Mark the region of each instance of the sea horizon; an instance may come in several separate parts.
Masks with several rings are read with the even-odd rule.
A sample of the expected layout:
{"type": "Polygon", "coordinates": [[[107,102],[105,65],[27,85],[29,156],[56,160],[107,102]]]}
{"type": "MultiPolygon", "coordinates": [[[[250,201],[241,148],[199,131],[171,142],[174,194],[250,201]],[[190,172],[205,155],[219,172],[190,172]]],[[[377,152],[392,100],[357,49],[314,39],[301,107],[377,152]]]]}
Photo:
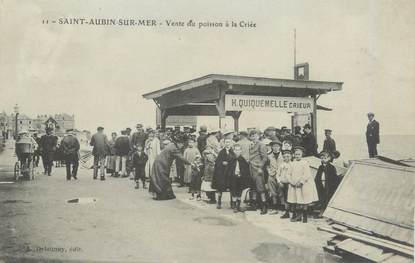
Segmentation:
{"type": "MultiPolygon", "coordinates": [[[[380,143],[377,148],[378,150],[378,155],[397,160],[410,159],[410,158],[415,159],[415,155],[413,150],[415,143],[415,135],[381,134],[380,137],[380,143]]],[[[332,136],[336,142],[337,149],[341,154],[341,159],[348,160],[365,159],[369,158],[365,134],[337,134],[332,136]]],[[[318,150],[321,151],[323,146],[324,139],[324,135],[318,135],[318,150]]]]}

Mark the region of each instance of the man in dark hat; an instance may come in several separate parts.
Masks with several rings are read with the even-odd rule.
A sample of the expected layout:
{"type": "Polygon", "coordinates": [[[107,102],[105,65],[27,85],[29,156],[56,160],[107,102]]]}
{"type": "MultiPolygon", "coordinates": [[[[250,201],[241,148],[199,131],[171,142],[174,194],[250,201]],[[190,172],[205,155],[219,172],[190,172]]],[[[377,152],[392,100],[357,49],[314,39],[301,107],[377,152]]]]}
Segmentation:
{"type": "Polygon", "coordinates": [[[137,131],[133,134],[131,140],[132,148],[135,148],[136,145],[141,145],[144,149],[145,147],[145,143],[147,139],[148,138],[146,133],[145,132],[142,124],[137,124],[136,127],[137,131]]]}
{"type": "Polygon", "coordinates": [[[57,136],[53,135],[53,128],[49,127],[45,128],[46,134],[47,135],[43,135],[40,139],[40,150],[42,155],[42,159],[44,170],[44,174],[46,174],[50,176],[52,172],[53,161],[53,157],[56,150],[58,140],[57,136]]]}
{"type": "Polygon", "coordinates": [[[77,173],[79,164],[79,153],[80,145],[78,140],[76,137],[73,129],[69,129],[71,130],[67,130],[67,135],[62,139],[61,144],[62,149],[66,165],[66,170],[67,180],[71,180],[72,176],[76,181],[77,177],[77,173]],[[71,165],[72,167],[72,172],[71,169],[71,165]]]}
{"type": "Polygon", "coordinates": [[[262,215],[267,213],[266,193],[267,191],[266,187],[265,172],[264,174],[265,165],[268,159],[267,147],[260,141],[260,132],[257,130],[251,130],[249,134],[252,144],[249,151],[249,161],[251,174],[255,187],[255,192],[260,195],[262,205],[261,212],[262,215]]]}
{"type": "Polygon", "coordinates": [[[301,126],[298,126],[298,125],[294,127],[294,135],[297,136],[295,135],[300,135],[300,137],[302,137],[301,128],[301,126]]]}
{"type": "Polygon", "coordinates": [[[115,174],[117,178],[121,172],[121,177],[127,177],[127,158],[131,148],[130,141],[127,135],[127,131],[123,130],[122,132],[121,130],[121,136],[118,137],[115,141],[114,150],[115,148],[115,153],[117,157],[116,162],[116,169],[115,167],[116,172],[115,174]]]}
{"type": "Polygon", "coordinates": [[[201,154],[205,149],[207,144],[207,127],[205,125],[201,125],[203,126],[200,126],[199,135],[197,139],[197,146],[201,154]]]}
{"type": "Polygon", "coordinates": [[[105,161],[106,157],[109,152],[109,145],[107,137],[104,133],[104,128],[102,127],[98,127],[96,132],[91,138],[90,144],[93,148],[92,153],[94,157],[94,164],[93,179],[97,179],[98,173],[98,167],[100,171],[100,178],[102,181],[105,180],[105,161]]]}
{"type": "Polygon", "coordinates": [[[375,117],[374,113],[370,112],[367,114],[369,122],[367,126],[366,135],[366,139],[368,147],[369,157],[372,158],[378,155],[377,148],[377,144],[381,143],[380,142],[379,135],[379,123],[373,118],[375,117]]]}
{"type": "Polygon", "coordinates": [[[323,147],[323,151],[329,153],[332,158],[334,157],[334,153],[336,152],[336,145],[335,140],[331,137],[332,133],[332,130],[328,129],[325,129],[325,135],[326,139],[325,139],[323,147]]]}
{"type": "Polygon", "coordinates": [[[309,124],[305,124],[303,128],[304,132],[304,134],[301,145],[305,150],[304,154],[305,158],[307,156],[317,156],[317,147],[318,149],[317,141],[315,137],[312,133],[311,125],[309,124]]]}

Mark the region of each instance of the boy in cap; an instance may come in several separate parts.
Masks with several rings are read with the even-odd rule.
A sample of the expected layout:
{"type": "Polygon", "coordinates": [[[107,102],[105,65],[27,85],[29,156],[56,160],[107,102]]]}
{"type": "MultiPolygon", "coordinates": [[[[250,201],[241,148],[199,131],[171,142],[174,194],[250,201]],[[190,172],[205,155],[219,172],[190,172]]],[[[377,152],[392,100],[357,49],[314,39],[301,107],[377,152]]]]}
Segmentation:
{"type": "Polygon", "coordinates": [[[272,201],[272,208],[275,209],[275,214],[277,213],[278,209],[278,199],[280,194],[279,183],[277,178],[277,174],[279,167],[283,161],[281,151],[281,143],[279,140],[275,140],[270,143],[270,146],[272,150],[268,155],[267,169],[268,173],[268,183],[267,181],[270,196],[272,201]]]}
{"type": "MultiPolygon", "coordinates": [[[[217,209],[221,209],[222,193],[228,191],[230,187],[230,183],[231,171],[230,165],[236,158],[232,148],[232,140],[228,137],[224,139],[224,147],[219,153],[215,163],[214,171],[212,181],[212,188],[216,190],[218,194],[217,209]]],[[[233,202],[231,206],[233,209],[233,202]]],[[[232,203],[232,197],[231,200],[232,203]]]]}
{"type": "Polygon", "coordinates": [[[340,178],[337,176],[337,172],[335,167],[331,163],[332,156],[326,151],[322,151],[320,154],[321,164],[318,169],[317,173],[315,177],[315,182],[317,189],[319,200],[321,207],[320,218],[331,198],[335,192],[340,182],[340,178]]]}
{"type": "Polygon", "coordinates": [[[195,159],[191,165],[192,171],[190,189],[191,187],[191,196],[190,200],[194,200],[196,194],[196,199],[197,201],[201,201],[201,187],[202,181],[201,176],[203,165],[201,155],[199,155],[201,154],[197,155],[195,159]]]}
{"type": "Polygon", "coordinates": [[[142,181],[143,189],[146,189],[145,182],[146,178],[145,177],[145,167],[148,160],[148,158],[147,154],[143,151],[143,147],[139,144],[137,146],[136,144],[136,149],[133,155],[133,165],[135,169],[135,174],[134,178],[136,184],[135,189],[139,189],[139,183],[140,179],[142,181]]]}
{"type": "Polygon", "coordinates": [[[257,130],[250,130],[250,137],[252,144],[250,147],[249,156],[250,170],[251,174],[255,187],[255,192],[260,195],[262,207],[261,208],[261,215],[267,214],[266,191],[267,193],[266,184],[264,169],[268,158],[267,153],[267,147],[259,140],[260,136],[260,132],[257,130]]]}
{"type": "Polygon", "coordinates": [[[239,144],[235,144],[233,147],[235,158],[230,161],[229,165],[230,185],[230,189],[232,200],[235,200],[234,209],[234,213],[241,212],[241,207],[240,209],[242,191],[245,189],[250,187],[251,183],[251,178],[249,172],[249,165],[247,161],[243,158],[242,153],[242,149],[239,144]]]}
{"type": "Polygon", "coordinates": [[[191,185],[192,179],[193,169],[192,165],[195,161],[201,155],[199,151],[195,146],[195,142],[193,138],[189,138],[187,141],[187,148],[184,150],[183,157],[191,164],[185,165],[184,178],[184,182],[188,187],[189,185],[189,191],[187,192],[191,193],[192,192],[191,185]]]}

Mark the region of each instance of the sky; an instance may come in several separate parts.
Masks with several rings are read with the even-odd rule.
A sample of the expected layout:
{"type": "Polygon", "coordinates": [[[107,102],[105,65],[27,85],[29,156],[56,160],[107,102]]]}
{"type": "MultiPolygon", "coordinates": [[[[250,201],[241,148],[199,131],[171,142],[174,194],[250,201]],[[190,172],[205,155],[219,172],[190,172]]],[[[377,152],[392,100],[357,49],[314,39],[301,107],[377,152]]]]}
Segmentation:
{"type": "MultiPolygon", "coordinates": [[[[75,115],[77,128],[93,130],[99,125],[116,131],[142,123],[146,126],[155,126],[155,103],[142,98],[142,94],[212,73],[280,78],[293,78],[293,29],[297,31],[297,63],[310,63],[310,80],[344,82],[343,90],[324,95],[319,99],[318,104],[334,109],[332,112],[318,112],[318,129],[331,128],[336,134],[363,134],[367,123],[366,112],[373,111],[381,125],[381,134],[415,134],[415,49],[415,1],[347,0],[320,1],[230,0],[226,1],[176,0],[165,1],[159,0],[136,1],[126,0],[74,0],[70,1],[0,0],[0,109],[11,113],[16,102],[20,107],[20,112],[33,117],[39,114],[69,113],[75,115]],[[89,26],[42,24],[42,19],[77,18],[154,19],[165,24],[165,20],[206,22],[223,21],[243,21],[256,23],[256,28],[191,28],[159,26],[155,27],[89,26]]],[[[243,113],[240,121],[241,128],[289,125],[289,116],[285,114],[243,113]]],[[[217,118],[200,118],[199,124],[208,122],[217,123],[217,118]]]]}

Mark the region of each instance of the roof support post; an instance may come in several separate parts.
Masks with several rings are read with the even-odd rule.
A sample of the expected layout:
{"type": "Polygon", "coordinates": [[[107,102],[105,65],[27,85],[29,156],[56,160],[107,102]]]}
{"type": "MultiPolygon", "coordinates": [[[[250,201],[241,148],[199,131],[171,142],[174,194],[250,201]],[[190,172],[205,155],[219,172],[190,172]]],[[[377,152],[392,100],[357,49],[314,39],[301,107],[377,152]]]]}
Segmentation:
{"type": "Polygon", "coordinates": [[[164,131],[165,131],[166,127],[166,122],[168,115],[166,111],[167,110],[161,109],[161,130],[164,131]]]}
{"type": "Polygon", "coordinates": [[[232,114],[231,114],[234,120],[234,131],[237,132],[239,131],[239,119],[242,112],[243,111],[235,111],[237,112],[232,112],[232,114]]]}
{"type": "Polygon", "coordinates": [[[221,82],[214,82],[213,85],[217,86],[219,94],[218,99],[216,103],[216,107],[218,111],[219,115],[219,127],[220,129],[224,128],[226,114],[225,105],[225,93],[228,85],[221,82]]]}
{"type": "Polygon", "coordinates": [[[314,102],[314,106],[312,116],[312,130],[313,134],[317,139],[317,99],[316,95],[312,95],[313,100],[314,102]]]}

